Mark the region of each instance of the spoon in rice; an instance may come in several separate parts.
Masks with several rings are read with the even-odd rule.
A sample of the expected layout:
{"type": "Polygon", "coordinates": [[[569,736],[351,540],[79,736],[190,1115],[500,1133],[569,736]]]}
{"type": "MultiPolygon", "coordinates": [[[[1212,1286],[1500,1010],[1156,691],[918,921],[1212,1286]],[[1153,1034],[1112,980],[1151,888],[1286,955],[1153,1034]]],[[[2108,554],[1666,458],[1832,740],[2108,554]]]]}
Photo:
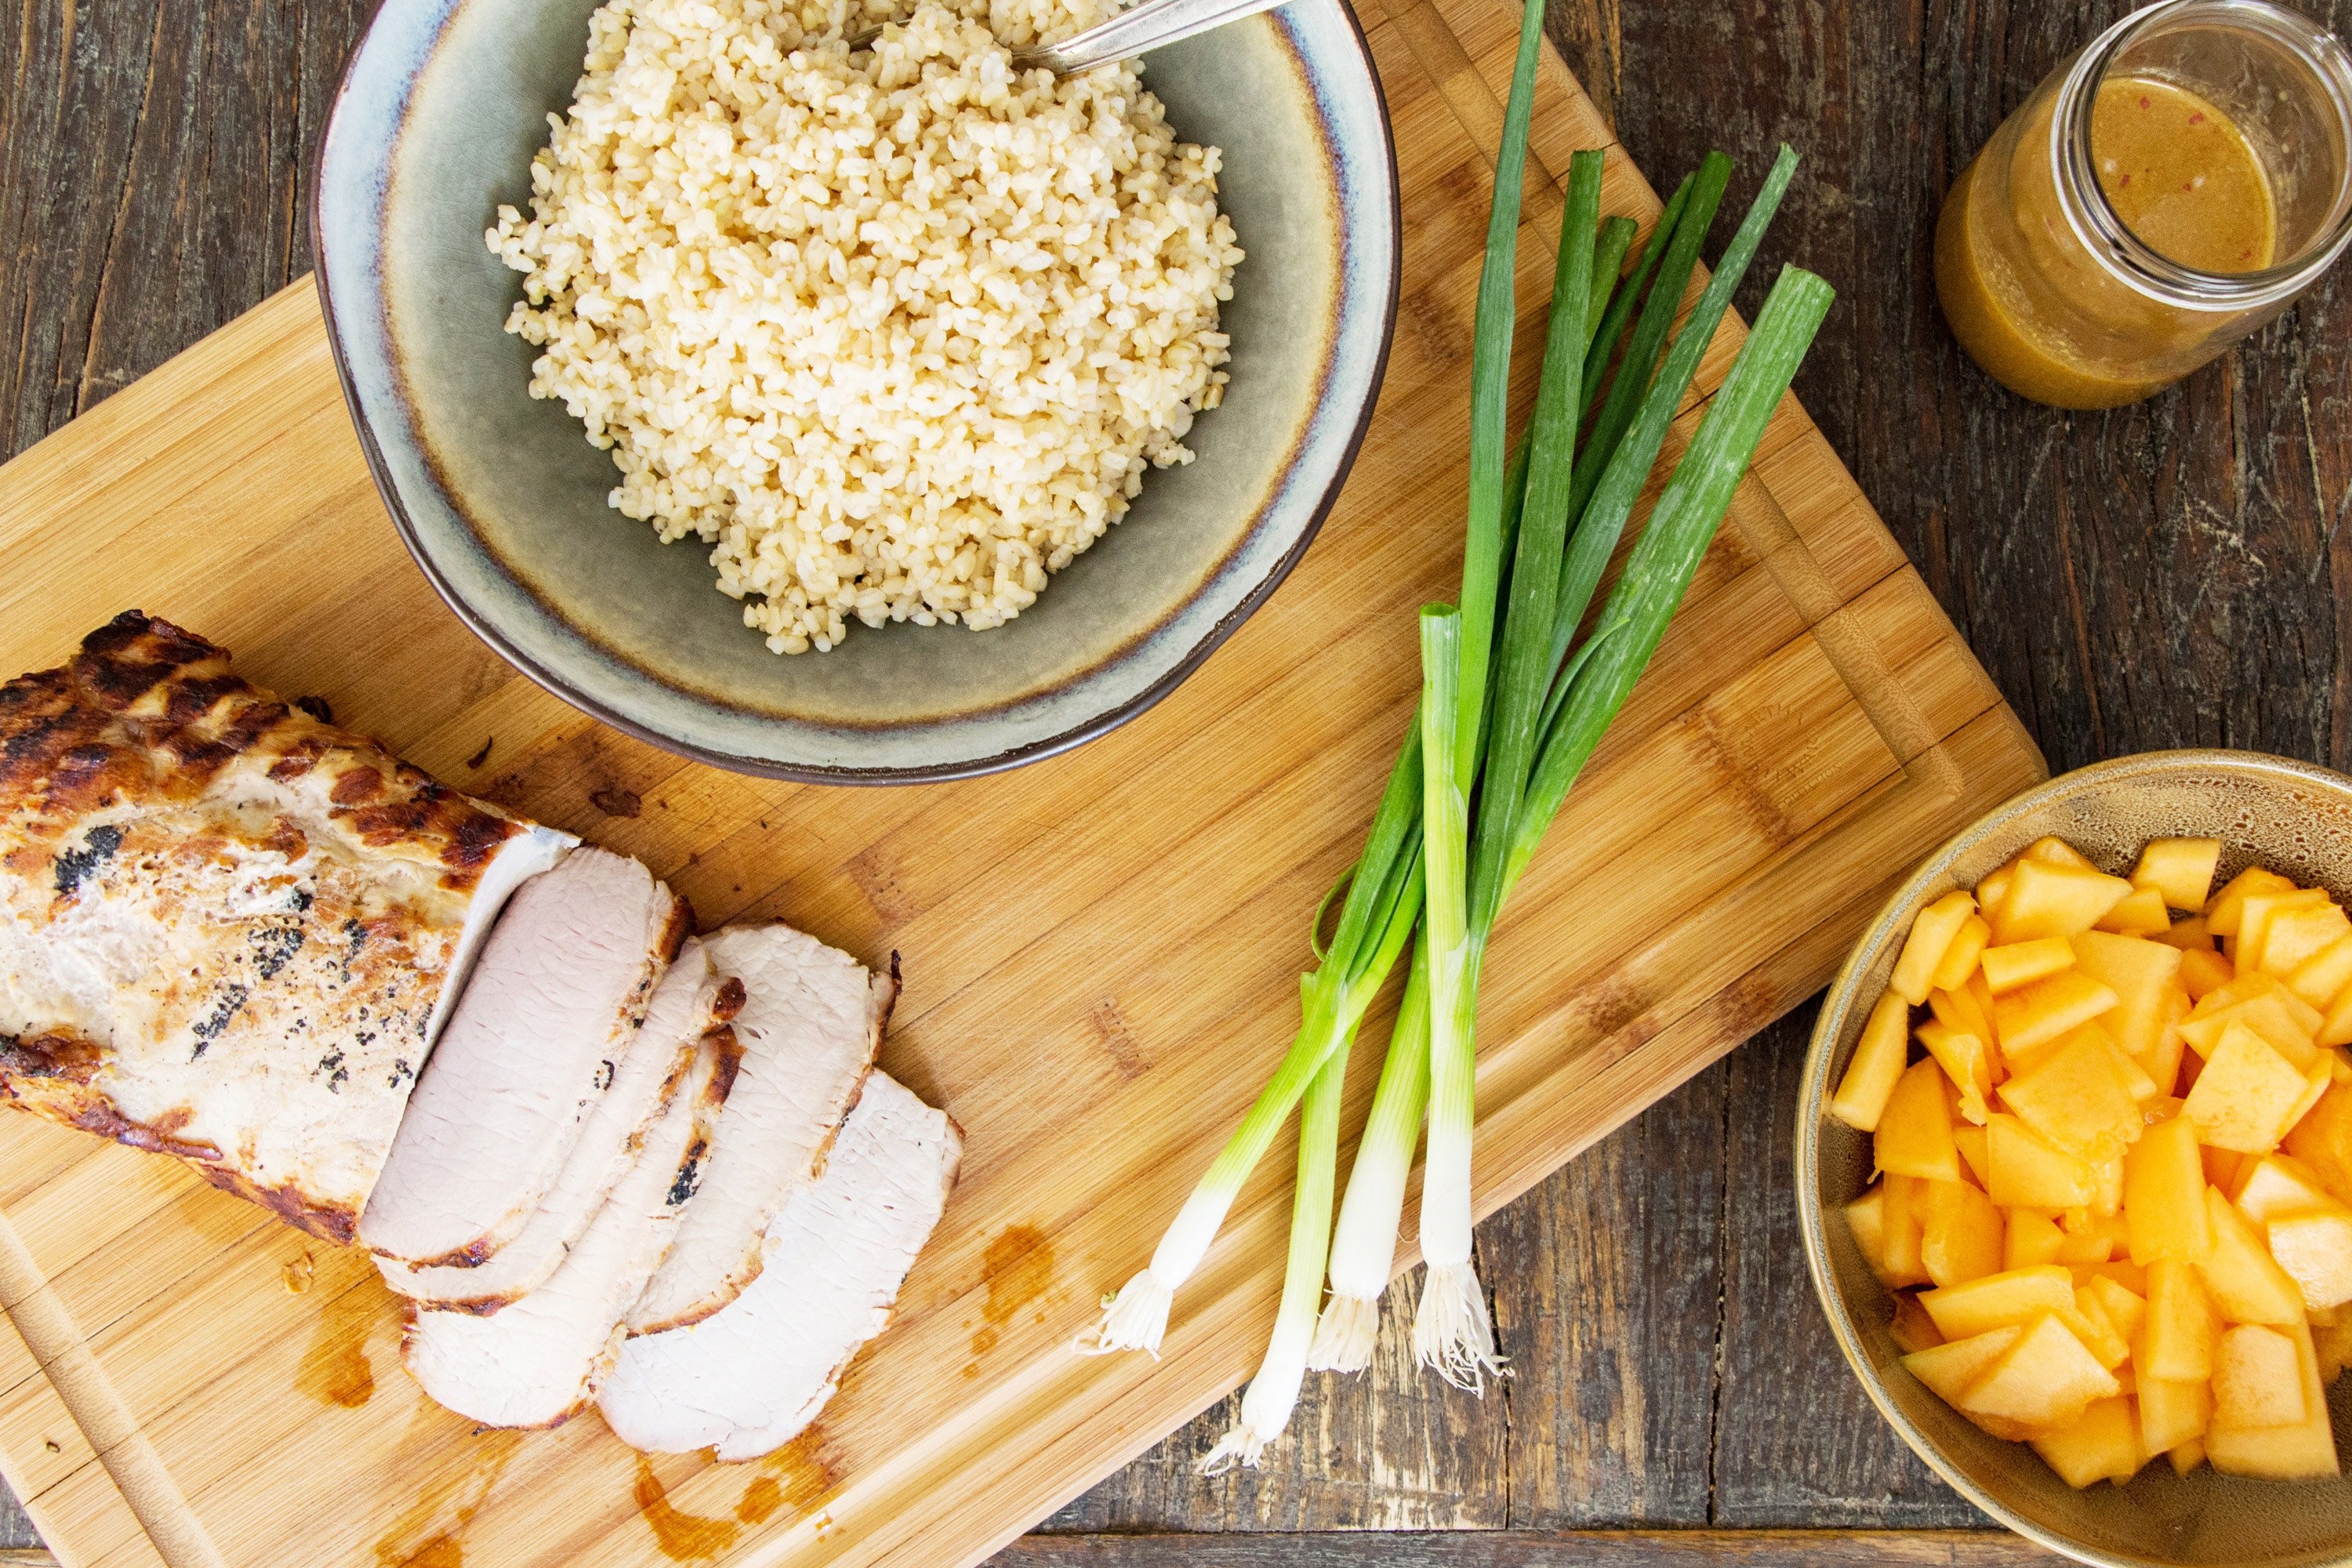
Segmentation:
{"type": "MultiPolygon", "coordinates": [[[[1283,0],[1145,0],[1138,5],[1094,26],[1054,44],[1015,46],[1009,52],[1016,69],[1046,68],[1063,77],[1134,57],[1276,7],[1283,0]]],[[[884,29],[873,26],[849,36],[848,44],[853,51],[869,48],[884,29]]]]}

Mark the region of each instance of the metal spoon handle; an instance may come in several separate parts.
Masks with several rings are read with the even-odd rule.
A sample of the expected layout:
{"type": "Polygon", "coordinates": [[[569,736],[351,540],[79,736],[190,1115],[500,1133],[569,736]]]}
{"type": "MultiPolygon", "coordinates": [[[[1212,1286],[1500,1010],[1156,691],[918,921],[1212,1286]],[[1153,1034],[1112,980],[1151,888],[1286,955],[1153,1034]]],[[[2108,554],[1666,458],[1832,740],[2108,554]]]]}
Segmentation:
{"type": "Polygon", "coordinates": [[[1145,0],[1140,4],[1092,27],[1053,45],[1022,47],[1013,51],[1015,65],[1026,68],[1042,67],[1066,76],[1172,44],[1275,7],[1283,0],[1145,0]]]}

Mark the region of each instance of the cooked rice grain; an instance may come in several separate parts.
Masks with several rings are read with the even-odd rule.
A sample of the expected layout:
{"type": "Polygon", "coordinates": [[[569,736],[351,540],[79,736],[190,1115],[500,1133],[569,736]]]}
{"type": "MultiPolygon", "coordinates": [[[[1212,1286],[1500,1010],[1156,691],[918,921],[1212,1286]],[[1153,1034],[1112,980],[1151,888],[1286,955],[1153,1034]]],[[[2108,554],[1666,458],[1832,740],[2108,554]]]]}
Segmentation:
{"type": "Polygon", "coordinates": [[[1097,18],[1099,0],[929,0],[855,58],[839,38],[891,13],[880,4],[770,5],[758,0],[612,0],[593,15],[584,73],[532,170],[531,216],[502,206],[489,247],[526,280],[506,328],[539,346],[530,392],[562,401],[621,470],[611,504],[674,541],[693,533],[709,543],[719,584],[780,654],[833,647],[855,618],[997,626],[1124,514],[1150,467],[1184,462],[1192,414],[1220,401],[1228,348],[1217,318],[1241,253],[1216,204],[1217,149],[1178,143],[1132,63],[1066,79],[1012,70],[1006,45],[1066,35],[1097,18]]]}

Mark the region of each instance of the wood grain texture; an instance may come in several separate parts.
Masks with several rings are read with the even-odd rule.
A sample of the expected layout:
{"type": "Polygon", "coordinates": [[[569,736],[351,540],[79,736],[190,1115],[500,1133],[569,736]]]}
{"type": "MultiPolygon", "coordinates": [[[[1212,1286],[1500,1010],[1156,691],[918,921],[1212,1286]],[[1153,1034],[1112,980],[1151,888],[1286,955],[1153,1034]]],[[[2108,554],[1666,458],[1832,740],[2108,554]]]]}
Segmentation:
{"type": "Polygon", "coordinates": [[[2064,1562],[2016,1537],[1982,1531],[1845,1532],[1821,1531],[1580,1531],[1516,1530],[1363,1535],[1150,1534],[1029,1537],[997,1558],[1002,1568],[1253,1568],[1277,1563],[1290,1568],[1990,1568],[2064,1562]]]}
{"type": "MultiPolygon", "coordinates": [[[[2242,353],[2137,410],[2056,416],[2000,394],[1950,346],[1927,287],[1923,249],[1948,176],[2049,65],[2124,8],[2120,4],[1890,9],[1825,0],[1768,7],[1734,0],[1626,8],[1614,0],[1552,0],[1549,30],[1640,163],[1664,175],[1718,144],[1744,156],[1787,134],[1808,157],[1774,241],[1843,288],[1798,390],[2056,766],[2146,745],[2231,742],[2345,764],[2352,690],[2342,659],[2344,547],[2335,536],[2352,504],[2352,306],[2341,274],[2242,353]]],[[[15,452],[302,271],[299,166],[282,141],[289,122],[308,143],[365,0],[249,5],[217,0],[20,0],[0,69],[0,453],[15,452]],[[231,79],[276,84],[270,93],[221,90],[231,79]]],[[[1969,1516],[1867,1415],[1818,1324],[1792,1234],[1742,1214],[1722,1235],[1723,1268],[1687,1283],[1753,1329],[1710,1346],[1729,1385],[1712,1425],[1739,1518],[1792,1524],[1869,1518],[1919,1524],[1969,1516]],[[1861,1436],[1782,1471],[1748,1423],[1786,1435],[1765,1406],[1775,1385],[1861,1436]]],[[[1790,1020],[1483,1226],[1480,1259],[1501,1306],[1569,1297],[1587,1266],[1658,1289],[1628,1258],[1657,1254],[1695,1188],[1688,1161],[1644,1176],[1652,1119],[1700,1100],[1685,1131],[1717,1118],[1732,1146],[1715,1180],[1730,1195],[1766,1194],[1787,1107],[1764,1091],[1791,1072],[1802,1042],[1790,1020]],[[1624,1253],[1589,1266],[1557,1250],[1578,1230],[1577,1246],[1624,1253]]],[[[1590,1379],[1583,1406],[1533,1395],[1452,1409],[1395,1378],[1391,1341],[1376,1378],[1325,1392],[1318,1424],[1341,1438],[1277,1460],[1299,1523],[1499,1521],[1512,1508],[1514,1458],[1552,1444],[1592,1448],[1584,1423],[1605,1422],[1630,1445],[1631,1419],[1590,1379]]],[[[1252,1521],[1249,1500],[1179,1485],[1181,1456],[1202,1450],[1231,1416],[1221,1405],[1062,1516],[1207,1531],[1252,1521]]],[[[459,777],[497,778],[548,710],[517,692],[436,761],[459,777]],[[462,769],[487,736],[497,750],[477,776],[462,769]]],[[[1705,1523],[1684,1469],[1661,1475],[1645,1443],[1605,1452],[1655,1522],[1705,1523]]],[[[1700,1333],[1677,1295],[1614,1304],[1639,1343],[1683,1351],[1700,1333]]],[[[656,780],[660,761],[582,745],[577,797],[656,780]]],[[[1400,332],[1441,341],[1465,325],[1413,300],[1400,332]]],[[[707,795],[659,785],[663,821],[710,813],[707,795]]],[[[1474,190],[1416,212],[1475,227],[1474,190]]],[[[1648,1425],[1679,1363],[1643,1379],[1648,1425]]],[[[900,898],[880,855],[866,883],[880,901],[900,898]]],[[[2343,32],[2352,22],[2344,0],[2305,5],[2343,32]]],[[[0,1513],[0,1542],[30,1542],[20,1517],[0,1513]]]]}
{"type": "MultiPolygon", "coordinates": [[[[1410,647],[1379,632],[1452,576],[1453,514],[1476,228],[1451,218],[1483,206],[1497,74],[1513,16],[1497,0],[1401,5],[1370,32],[1404,144],[1416,332],[1401,346],[1360,474],[1298,578],[1175,699],[1097,746],[1005,777],[924,791],[819,792],[711,773],[598,730],[521,686],[433,605],[383,527],[328,378],[311,299],[287,292],[0,471],[0,544],[11,560],[0,664],[38,664],[127,598],[204,627],[265,683],[328,694],[341,715],[478,788],[647,858],[711,920],[780,912],[870,958],[906,952],[909,986],[885,1062],[971,1130],[964,1185],[886,1338],[824,1415],[822,1436],[762,1473],[626,1456],[593,1418],[532,1439],[468,1432],[392,1372],[390,1305],[362,1263],[312,1249],[153,1163],[31,1124],[0,1123],[15,1234],[79,1356],[29,1327],[0,1388],[0,1453],[42,1528],[76,1563],[400,1559],[461,1534],[469,1562],[930,1561],[981,1554],[1239,1379],[1263,1334],[1285,1209],[1278,1148],[1191,1292],[1163,1363],[1073,1361],[1064,1346],[1164,1220],[1166,1174],[1204,1161],[1286,1034],[1296,921],[1348,856],[1413,693],[1410,647]],[[1042,1296],[999,1310],[984,1256],[1013,1227],[1041,1230],[1056,1255],[1042,1296]],[[186,1518],[154,1529],[160,1489],[126,1509],[117,1482],[142,1447],[159,1457],[186,1518]]],[[[1817,986],[1908,855],[2034,775],[2038,760],[1799,407],[1790,404],[1656,663],[1562,816],[1578,855],[1539,859],[1497,939],[1482,1057],[1480,1210],[1508,1200],[1817,986]]],[[[1425,1520],[1507,1524],[1509,1454],[1467,1412],[1412,1394],[1402,1426],[1374,1423],[1328,1447],[1360,1459],[1362,1522],[1415,1523],[1381,1484],[1400,1435],[1424,1434],[1425,1520]]],[[[1606,134],[1554,60],[1535,147],[1545,176],[1606,134]]],[[[1304,1523],[1332,1492],[1262,1477],[1231,1502],[1304,1523]]],[[[1549,268],[1540,229],[1525,247],[1523,313],[1533,318],[1549,268]]],[[[1612,207],[1654,210],[1638,174],[1615,157],[1612,207]]],[[[1709,355],[1700,395],[1727,364],[1736,324],[1709,355]]]]}

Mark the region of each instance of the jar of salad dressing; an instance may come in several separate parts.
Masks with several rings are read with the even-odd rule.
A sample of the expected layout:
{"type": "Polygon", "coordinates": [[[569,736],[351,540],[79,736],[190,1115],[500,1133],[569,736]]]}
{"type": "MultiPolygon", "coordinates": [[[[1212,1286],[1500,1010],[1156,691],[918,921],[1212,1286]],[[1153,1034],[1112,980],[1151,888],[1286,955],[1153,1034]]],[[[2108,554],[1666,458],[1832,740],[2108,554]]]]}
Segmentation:
{"type": "Polygon", "coordinates": [[[2168,0],[2127,17],[2046,79],[2000,129],[1948,194],[1936,237],[1936,278],[1945,313],[1961,344],[1991,376],[2025,396],[2063,408],[2099,408],[2137,401],[2174,382],[2282,310],[2326,270],[2352,241],[2352,58],[2336,39],[2298,14],[2263,0],[2168,0]]]}

